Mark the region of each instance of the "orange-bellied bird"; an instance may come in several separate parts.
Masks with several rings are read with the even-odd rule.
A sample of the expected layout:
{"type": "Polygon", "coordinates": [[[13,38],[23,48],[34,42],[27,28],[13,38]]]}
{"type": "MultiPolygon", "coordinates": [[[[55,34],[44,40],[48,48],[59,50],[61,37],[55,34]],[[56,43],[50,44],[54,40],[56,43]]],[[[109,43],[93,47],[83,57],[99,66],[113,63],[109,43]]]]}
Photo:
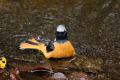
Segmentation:
{"type": "Polygon", "coordinates": [[[67,38],[67,31],[64,25],[58,25],[56,32],[56,37],[53,43],[51,40],[48,44],[43,43],[39,41],[34,38],[28,40],[21,43],[20,45],[20,49],[36,49],[42,51],[43,55],[47,58],[66,58],[71,57],[75,55],[75,50],[71,43],[67,38]]]}

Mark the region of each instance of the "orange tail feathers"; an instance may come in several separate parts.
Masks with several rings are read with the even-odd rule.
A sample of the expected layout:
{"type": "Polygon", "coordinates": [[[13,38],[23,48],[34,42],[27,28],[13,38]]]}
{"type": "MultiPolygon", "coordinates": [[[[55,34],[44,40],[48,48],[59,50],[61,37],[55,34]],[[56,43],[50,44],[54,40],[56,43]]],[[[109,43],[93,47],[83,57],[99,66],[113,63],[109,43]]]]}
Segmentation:
{"type": "Polygon", "coordinates": [[[39,43],[39,44],[31,42],[22,42],[20,45],[20,49],[24,50],[25,49],[34,49],[42,51],[42,52],[46,58],[50,58],[50,54],[46,54],[47,52],[46,47],[44,43],[39,43]]]}
{"type": "Polygon", "coordinates": [[[29,44],[31,43],[22,42],[20,45],[20,49],[39,49],[39,46],[37,45],[29,44]]]}
{"type": "Polygon", "coordinates": [[[26,42],[22,42],[20,45],[20,49],[24,50],[25,49],[34,49],[42,51],[43,53],[46,52],[46,48],[44,43],[35,44],[37,43],[33,44],[31,44],[26,42]]]}
{"type": "Polygon", "coordinates": [[[35,43],[41,43],[39,42],[34,38],[32,38],[27,40],[35,43]]]}
{"type": "Polygon", "coordinates": [[[44,43],[39,42],[33,38],[32,39],[28,39],[28,40],[21,43],[19,47],[21,47],[19,48],[23,50],[26,49],[35,49],[39,50],[43,52],[46,52],[46,48],[44,43]]]}

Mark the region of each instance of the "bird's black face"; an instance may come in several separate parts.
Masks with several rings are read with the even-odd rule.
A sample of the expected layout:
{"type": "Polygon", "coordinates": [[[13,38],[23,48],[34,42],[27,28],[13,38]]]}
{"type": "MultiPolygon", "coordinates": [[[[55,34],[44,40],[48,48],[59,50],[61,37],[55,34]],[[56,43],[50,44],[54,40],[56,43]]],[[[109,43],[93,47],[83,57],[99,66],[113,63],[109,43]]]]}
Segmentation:
{"type": "Polygon", "coordinates": [[[57,32],[56,30],[56,41],[61,42],[63,42],[67,40],[67,31],[61,32],[57,32]]]}

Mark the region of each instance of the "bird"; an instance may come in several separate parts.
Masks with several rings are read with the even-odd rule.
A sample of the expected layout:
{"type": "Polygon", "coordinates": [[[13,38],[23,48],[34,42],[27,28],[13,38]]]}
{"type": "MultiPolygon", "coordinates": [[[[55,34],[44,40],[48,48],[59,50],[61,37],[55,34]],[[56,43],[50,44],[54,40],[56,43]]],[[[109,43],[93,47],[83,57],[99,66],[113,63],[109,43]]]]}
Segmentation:
{"type": "Polygon", "coordinates": [[[74,48],[72,44],[68,39],[67,35],[67,31],[64,25],[60,24],[62,25],[58,25],[56,30],[55,35],[56,36],[54,40],[55,41],[49,41],[48,43],[44,43],[39,41],[35,38],[33,37],[30,39],[29,39],[26,41],[21,42],[19,47],[20,47],[21,50],[28,49],[36,49],[42,51],[42,52],[45,57],[45,58],[49,59],[50,58],[66,58],[73,57],[76,53],[74,48]]]}
{"type": "Polygon", "coordinates": [[[5,57],[0,57],[0,68],[3,69],[7,66],[6,65],[7,61],[5,57]]]}

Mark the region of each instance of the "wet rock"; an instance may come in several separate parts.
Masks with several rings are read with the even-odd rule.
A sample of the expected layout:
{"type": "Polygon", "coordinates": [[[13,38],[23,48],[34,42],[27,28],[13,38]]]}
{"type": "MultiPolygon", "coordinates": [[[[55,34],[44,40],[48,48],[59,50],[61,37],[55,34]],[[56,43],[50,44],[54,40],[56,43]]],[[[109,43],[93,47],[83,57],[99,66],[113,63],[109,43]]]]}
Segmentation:
{"type": "Polygon", "coordinates": [[[69,79],[70,80],[92,80],[89,76],[82,72],[72,72],[74,73],[70,74],[69,79]]]}
{"type": "Polygon", "coordinates": [[[102,60],[100,59],[94,60],[87,57],[86,56],[78,55],[76,59],[71,62],[77,67],[77,68],[86,72],[99,73],[97,72],[102,71],[102,67],[101,69],[102,64],[102,60]]]}
{"type": "Polygon", "coordinates": [[[42,72],[40,73],[44,72],[53,73],[52,67],[49,65],[40,66],[42,65],[37,65],[32,68],[34,69],[30,71],[34,73],[37,72],[42,72]]]}
{"type": "Polygon", "coordinates": [[[63,73],[59,72],[55,73],[52,77],[53,79],[58,80],[67,80],[67,78],[63,73]]]}
{"type": "Polygon", "coordinates": [[[21,80],[19,73],[20,73],[18,69],[16,68],[11,68],[10,71],[10,79],[13,80],[21,80]]]}
{"type": "Polygon", "coordinates": [[[42,64],[28,63],[29,62],[19,63],[21,62],[17,63],[14,62],[10,64],[10,65],[19,69],[19,70],[31,72],[38,71],[44,71],[45,70],[47,72],[52,72],[52,66],[50,64],[46,64],[42,65],[42,64]]]}
{"type": "Polygon", "coordinates": [[[25,74],[29,75],[30,74],[42,76],[43,77],[44,76],[48,76],[48,73],[52,73],[53,71],[52,72],[52,67],[48,64],[43,64],[45,65],[40,64],[30,63],[23,62],[22,65],[19,61],[19,64],[15,62],[11,63],[13,64],[9,64],[10,69],[9,70],[8,72],[11,74],[9,76],[11,80],[21,80],[24,78],[20,76],[22,75],[21,74],[27,73],[25,74]]]}
{"type": "Polygon", "coordinates": [[[8,79],[9,76],[6,70],[4,69],[0,69],[0,80],[4,80],[8,79]]]}

